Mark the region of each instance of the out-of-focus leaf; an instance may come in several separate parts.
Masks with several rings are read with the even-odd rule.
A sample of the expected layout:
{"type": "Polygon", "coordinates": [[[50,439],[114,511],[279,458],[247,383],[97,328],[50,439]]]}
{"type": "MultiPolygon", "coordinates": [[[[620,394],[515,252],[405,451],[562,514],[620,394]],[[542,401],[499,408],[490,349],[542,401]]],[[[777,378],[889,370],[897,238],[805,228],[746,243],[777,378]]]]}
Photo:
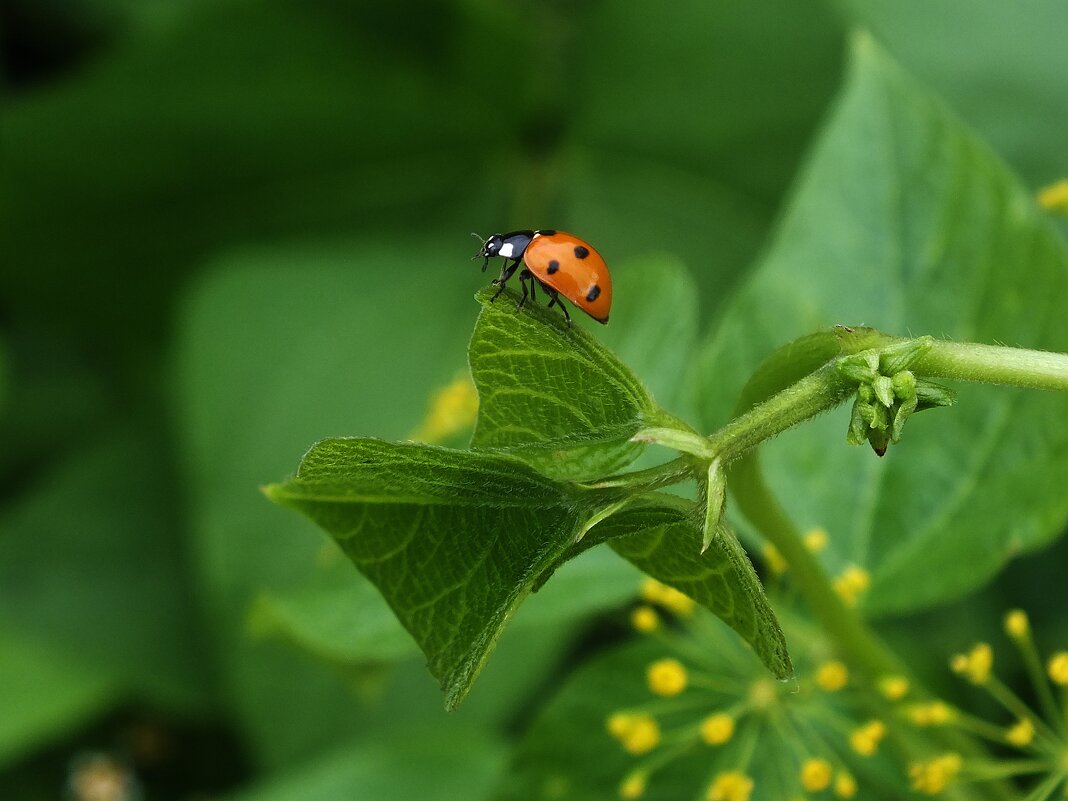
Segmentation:
{"type": "MultiPolygon", "coordinates": [[[[184,305],[178,339],[176,385],[179,389],[179,424],[186,482],[190,495],[193,550],[204,588],[204,600],[224,646],[224,680],[231,713],[257,759],[275,767],[370,730],[373,705],[352,693],[337,672],[288,645],[248,636],[248,617],[254,602],[265,595],[313,597],[321,587],[337,586],[341,566],[354,582],[367,582],[349,566],[336,563],[336,547],[325,534],[317,537],[305,521],[267,504],[257,487],[294,469],[294,457],[318,439],[360,432],[399,440],[421,421],[433,390],[452,379],[465,362],[465,346],[479,308],[470,295],[483,279],[470,261],[470,238],[428,234],[410,247],[349,241],[251,249],[220,258],[212,267],[212,277],[196,286],[184,305]],[[446,272],[455,280],[439,283],[446,272]]],[[[378,597],[358,609],[353,630],[377,631],[408,639],[388,606],[378,597]]],[[[434,683],[420,664],[413,677],[423,692],[411,717],[443,715],[434,683]]],[[[504,695],[489,714],[507,714],[508,697],[504,695]]]]}
{"type": "Polygon", "coordinates": [[[482,797],[489,789],[502,761],[503,751],[501,744],[477,728],[447,734],[430,730],[416,730],[371,743],[359,742],[330,751],[310,764],[265,781],[253,789],[226,797],[228,801],[336,801],[340,799],[433,799],[437,801],[466,801],[482,797]]]}
{"type": "Polygon", "coordinates": [[[76,652],[53,648],[3,630],[0,634],[0,709],[0,767],[24,755],[54,736],[62,735],[117,698],[119,689],[113,671],[97,668],[79,658],[76,652]]]}
{"type": "Polygon", "coordinates": [[[188,585],[185,561],[170,514],[172,482],[161,456],[165,451],[161,439],[143,424],[108,432],[92,445],[75,453],[4,512],[0,526],[0,623],[12,635],[28,637],[63,653],[74,654],[90,675],[105,673],[114,683],[169,703],[203,703],[205,651],[188,585]]]}
{"type": "MultiPolygon", "coordinates": [[[[926,333],[958,339],[1068,350],[1068,257],[1061,242],[1036,209],[1032,199],[984,144],[864,37],[854,46],[854,63],[842,99],[805,172],[769,255],[738,296],[703,355],[698,405],[708,429],[725,422],[747,376],[771,350],[801,334],[842,322],[861,322],[891,333],[926,333]]],[[[1063,530],[1068,510],[1063,478],[1068,470],[1068,406],[1063,396],[993,387],[959,386],[958,406],[911,419],[903,442],[883,460],[844,445],[848,409],[809,423],[764,448],[764,466],[787,511],[803,526],[822,526],[831,533],[828,563],[834,573],[853,562],[871,572],[872,588],[860,601],[870,614],[915,609],[953,598],[981,584],[1016,553],[1041,546],[1063,530]]]]}

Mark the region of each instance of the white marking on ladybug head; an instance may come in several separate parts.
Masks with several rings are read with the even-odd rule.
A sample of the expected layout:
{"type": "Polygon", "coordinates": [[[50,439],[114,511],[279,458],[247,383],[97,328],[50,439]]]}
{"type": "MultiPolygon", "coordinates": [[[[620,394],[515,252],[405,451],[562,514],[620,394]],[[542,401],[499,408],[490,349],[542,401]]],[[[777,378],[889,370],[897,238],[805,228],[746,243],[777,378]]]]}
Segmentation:
{"type": "Polygon", "coordinates": [[[514,258],[514,248],[513,243],[510,242],[503,244],[498,253],[499,256],[506,258],[514,258]]]}

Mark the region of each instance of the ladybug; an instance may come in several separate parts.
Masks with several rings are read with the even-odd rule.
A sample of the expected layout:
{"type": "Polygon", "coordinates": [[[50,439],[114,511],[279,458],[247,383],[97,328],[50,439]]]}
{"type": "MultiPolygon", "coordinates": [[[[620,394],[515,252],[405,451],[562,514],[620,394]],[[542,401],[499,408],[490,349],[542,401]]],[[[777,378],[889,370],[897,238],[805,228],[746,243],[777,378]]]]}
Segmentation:
{"type": "Polygon", "coordinates": [[[611,277],[604,259],[588,243],[571,234],[553,230],[521,230],[505,234],[495,234],[486,239],[474,259],[483,258],[483,273],[488,268],[490,258],[498,256],[505,260],[501,275],[491,283],[499,287],[491,302],[503,292],[506,283],[523,261],[526,267],[518,274],[523,293],[517,310],[522,309],[528,298],[528,279],[530,297],[535,298],[535,286],[539,284],[550,298],[547,308],[558,304],[570,328],[571,316],[560,300],[561,295],[603,325],[608,322],[612,296],[611,277]]]}

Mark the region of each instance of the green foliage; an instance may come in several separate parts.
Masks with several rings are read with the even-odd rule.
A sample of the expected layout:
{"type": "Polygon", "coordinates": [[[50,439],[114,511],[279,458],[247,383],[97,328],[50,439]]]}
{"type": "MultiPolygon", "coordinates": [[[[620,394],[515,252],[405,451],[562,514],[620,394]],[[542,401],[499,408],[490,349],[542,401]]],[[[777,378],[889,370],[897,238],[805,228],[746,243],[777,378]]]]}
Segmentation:
{"type": "MultiPolygon", "coordinates": [[[[1058,349],[1068,336],[1068,268],[1065,248],[1005,166],[937,101],[904,75],[867,39],[859,39],[844,94],[803,175],[770,252],[730,308],[702,355],[697,405],[707,428],[725,421],[746,378],[773,347],[804,332],[838,323],[863,322],[890,331],[930,331],[949,337],[1058,349]]],[[[873,461],[864,451],[830,447],[849,423],[835,414],[784,436],[765,451],[763,464],[790,517],[804,526],[822,526],[832,533],[831,565],[859,564],[872,574],[872,588],[861,603],[872,614],[921,608],[961,595],[985,581],[1012,556],[1045,543],[1061,532],[1068,509],[1062,478],[1068,468],[1068,430],[1061,424],[1068,409],[1062,396],[1012,390],[998,392],[960,386],[958,408],[909,423],[913,431],[891,460],[873,461]]]]}
{"type": "Polygon", "coordinates": [[[341,439],[320,442],[304,457],[295,479],[266,489],[272,500],[297,508],[333,535],[354,563],[383,591],[398,616],[426,654],[431,672],[441,681],[448,707],[454,707],[466,694],[508,618],[535,583],[574,540],[595,507],[513,459],[416,445],[393,445],[373,440],[341,439]]]}

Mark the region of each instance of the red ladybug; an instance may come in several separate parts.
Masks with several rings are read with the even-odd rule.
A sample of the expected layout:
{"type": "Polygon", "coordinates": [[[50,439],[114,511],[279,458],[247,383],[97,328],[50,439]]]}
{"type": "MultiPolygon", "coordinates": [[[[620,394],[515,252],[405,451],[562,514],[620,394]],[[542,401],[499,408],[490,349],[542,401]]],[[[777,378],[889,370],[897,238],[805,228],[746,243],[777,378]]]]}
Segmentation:
{"type": "Polygon", "coordinates": [[[535,297],[535,285],[541,285],[549,297],[548,309],[557,304],[561,309],[569,326],[571,322],[570,315],[560,300],[560,294],[603,325],[608,322],[612,296],[611,276],[603,258],[586,242],[571,234],[553,230],[522,230],[504,234],[495,234],[486,239],[475,258],[484,258],[483,271],[487,269],[491,257],[500,257],[505,260],[500,277],[492,282],[500,288],[491,300],[497,299],[522,260],[526,265],[519,276],[523,292],[518,309],[522,308],[528,297],[527,279],[530,283],[529,296],[535,297]]]}

